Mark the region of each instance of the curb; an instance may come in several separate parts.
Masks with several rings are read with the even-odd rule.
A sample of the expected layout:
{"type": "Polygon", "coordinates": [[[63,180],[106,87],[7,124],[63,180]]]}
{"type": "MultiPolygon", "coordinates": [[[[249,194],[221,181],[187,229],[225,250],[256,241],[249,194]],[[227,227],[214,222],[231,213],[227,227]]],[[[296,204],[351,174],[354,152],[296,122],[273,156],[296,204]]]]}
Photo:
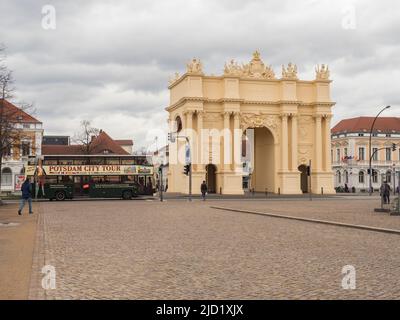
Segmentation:
{"type": "Polygon", "coordinates": [[[350,228],[355,229],[371,231],[384,233],[400,235],[400,230],[383,228],[374,227],[363,225],[359,225],[343,223],[331,221],[300,217],[283,215],[254,211],[246,210],[215,206],[210,206],[210,208],[221,210],[236,212],[259,215],[285,219],[301,221],[335,226],[350,228]]]}

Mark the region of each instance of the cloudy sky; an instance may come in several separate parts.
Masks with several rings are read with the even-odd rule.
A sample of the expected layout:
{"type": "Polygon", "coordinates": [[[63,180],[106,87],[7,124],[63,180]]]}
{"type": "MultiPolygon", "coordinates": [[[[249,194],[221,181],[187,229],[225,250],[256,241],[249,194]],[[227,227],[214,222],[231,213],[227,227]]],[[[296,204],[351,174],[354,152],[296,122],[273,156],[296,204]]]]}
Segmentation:
{"type": "MultiPolygon", "coordinates": [[[[375,115],[383,105],[391,104],[392,108],[386,115],[400,115],[400,4],[394,0],[373,1],[281,0],[274,1],[210,0],[69,0],[0,0],[0,40],[7,48],[7,64],[15,73],[17,99],[34,103],[37,117],[44,122],[46,134],[72,134],[77,131],[81,120],[89,119],[95,127],[102,128],[116,138],[133,138],[138,146],[149,146],[160,129],[166,129],[167,113],[163,110],[168,104],[168,79],[176,71],[183,72],[187,61],[193,57],[201,58],[206,73],[222,74],[224,62],[232,58],[248,63],[254,50],[259,50],[265,63],[273,66],[276,74],[280,75],[281,65],[291,61],[297,64],[300,78],[313,79],[315,64],[328,63],[333,81],[332,97],[335,102],[333,124],[343,118],[362,115],[375,115]],[[56,24],[53,30],[48,11],[41,12],[45,5],[53,5],[56,15],[56,24]]],[[[163,144],[164,138],[160,137],[158,144],[163,144]]]]}

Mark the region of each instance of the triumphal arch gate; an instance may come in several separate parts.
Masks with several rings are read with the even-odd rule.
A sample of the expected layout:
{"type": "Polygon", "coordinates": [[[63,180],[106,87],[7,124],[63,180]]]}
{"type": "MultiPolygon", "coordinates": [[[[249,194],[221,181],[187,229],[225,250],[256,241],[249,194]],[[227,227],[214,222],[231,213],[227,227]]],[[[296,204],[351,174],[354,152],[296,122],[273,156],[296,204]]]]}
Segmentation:
{"type": "Polygon", "coordinates": [[[250,62],[246,64],[239,64],[232,60],[225,64],[223,75],[204,75],[201,61],[195,58],[186,65],[186,72],[182,75],[176,74],[170,82],[170,104],[166,109],[169,114],[170,131],[179,137],[169,144],[168,192],[188,193],[188,177],[183,173],[189,144],[192,169],[193,193],[200,193],[200,185],[203,180],[207,181],[209,191],[224,194],[243,194],[244,161],[248,161],[249,188],[259,192],[271,192],[285,194],[299,194],[310,191],[314,193],[334,193],[331,165],[331,154],[330,123],[332,115],[331,110],[334,104],[330,97],[330,83],[328,66],[316,66],[314,80],[299,80],[297,72],[297,66],[291,63],[283,66],[281,76],[277,77],[272,68],[263,62],[259,53],[255,52],[250,62]],[[307,167],[311,161],[311,176],[307,177],[307,167]]]}

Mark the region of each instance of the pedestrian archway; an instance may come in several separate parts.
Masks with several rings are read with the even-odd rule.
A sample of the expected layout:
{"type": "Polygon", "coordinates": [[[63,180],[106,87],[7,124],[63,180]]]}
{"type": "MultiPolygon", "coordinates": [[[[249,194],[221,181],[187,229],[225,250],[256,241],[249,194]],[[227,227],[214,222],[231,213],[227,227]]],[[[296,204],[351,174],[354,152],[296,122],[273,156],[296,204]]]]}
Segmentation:
{"type": "Polygon", "coordinates": [[[308,183],[307,166],[305,165],[300,165],[298,168],[298,169],[301,173],[300,178],[300,187],[302,192],[304,193],[308,193],[308,183]]]}
{"type": "Polygon", "coordinates": [[[216,173],[217,169],[215,165],[213,164],[208,164],[206,167],[206,181],[208,192],[209,193],[216,193],[216,173]]]}

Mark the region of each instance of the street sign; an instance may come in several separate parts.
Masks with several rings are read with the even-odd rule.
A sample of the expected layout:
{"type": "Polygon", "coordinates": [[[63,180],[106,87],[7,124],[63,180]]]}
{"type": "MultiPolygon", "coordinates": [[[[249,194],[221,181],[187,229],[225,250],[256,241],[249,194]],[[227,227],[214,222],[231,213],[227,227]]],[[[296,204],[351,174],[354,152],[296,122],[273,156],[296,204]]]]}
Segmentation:
{"type": "Polygon", "coordinates": [[[190,164],[191,162],[190,146],[188,142],[185,146],[185,162],[186,164],[190,164]]]}

